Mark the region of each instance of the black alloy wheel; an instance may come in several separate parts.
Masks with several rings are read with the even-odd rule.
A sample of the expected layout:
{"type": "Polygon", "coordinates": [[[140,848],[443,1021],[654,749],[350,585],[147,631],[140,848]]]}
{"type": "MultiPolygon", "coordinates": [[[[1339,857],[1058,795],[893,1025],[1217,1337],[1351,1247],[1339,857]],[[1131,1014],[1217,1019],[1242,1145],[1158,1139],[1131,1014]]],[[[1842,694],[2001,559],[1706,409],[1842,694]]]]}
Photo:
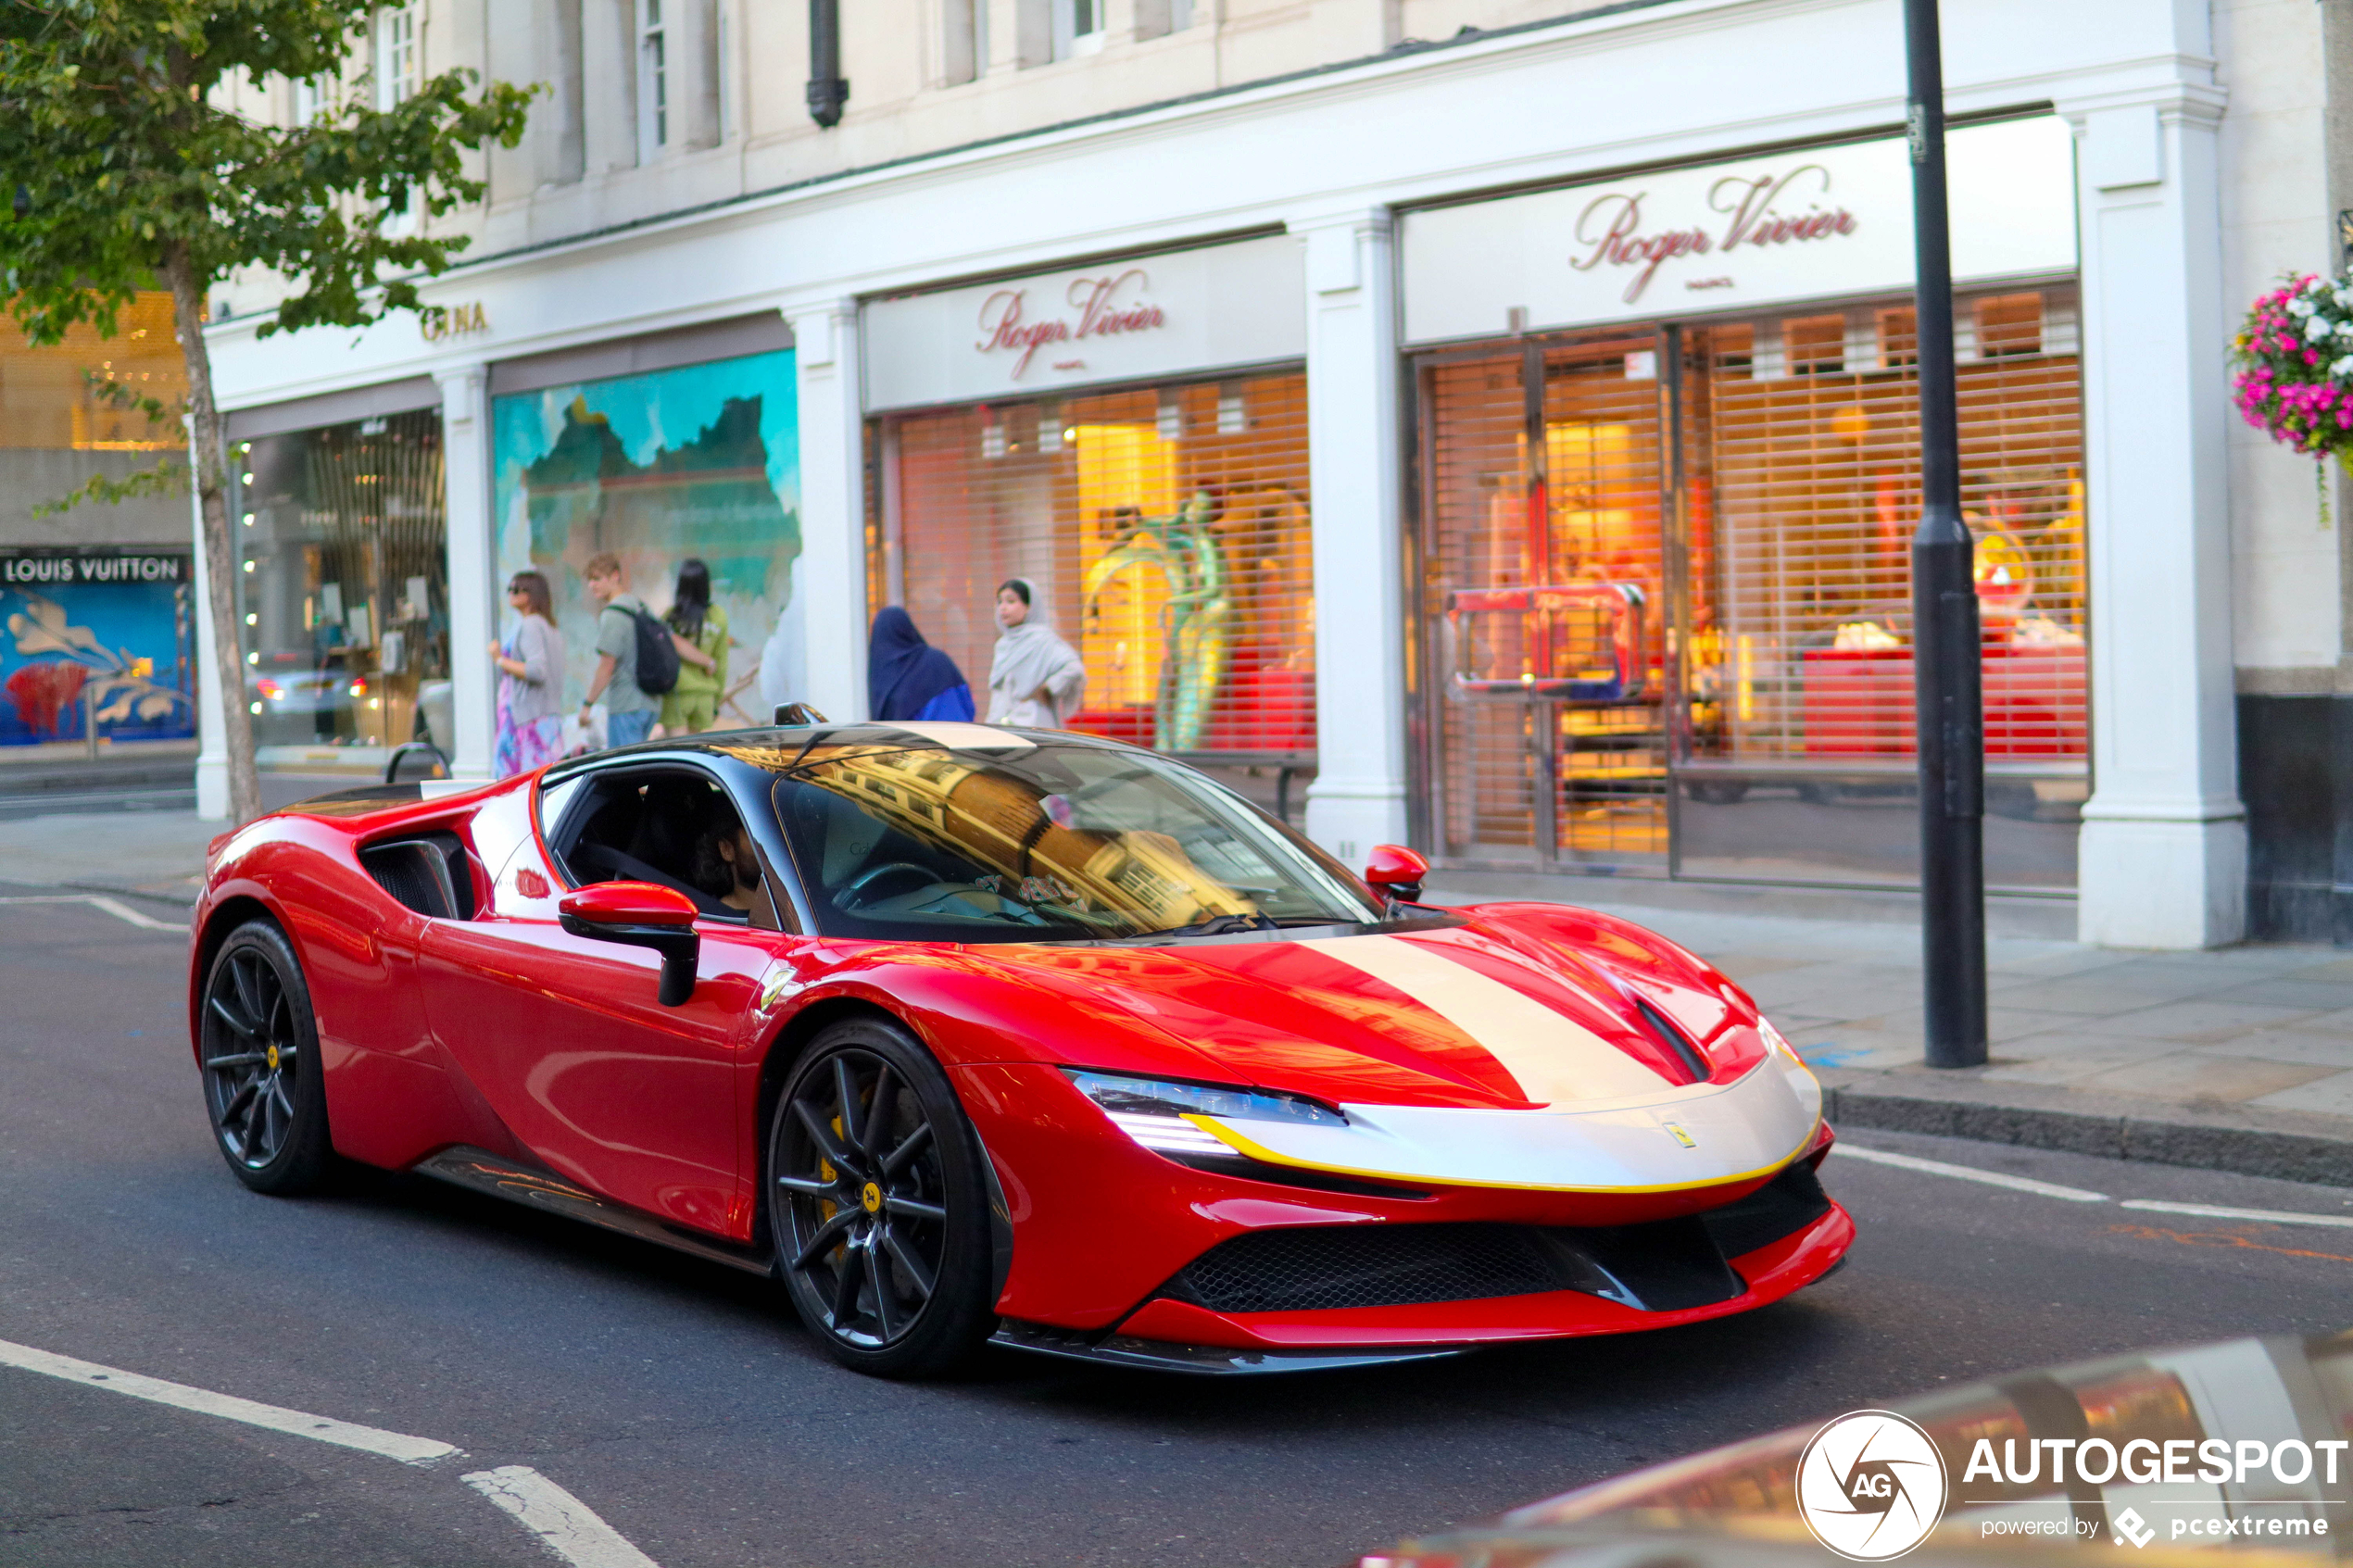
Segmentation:
{"type": "Polygon", "coordinates": [[[283,934],[268,921],[254,921],[233,932],[215,955],[205,988],[199,1044],[207,1106],[218,1145],[231,1168],[247,1186],[269,1195],[290,1195],[317,1188],[330,1170],[332,1154],[315,1019],[300,965],[283,934]]]}
{"type": "Polygon", "coordinates": [[[984,1156],[950,1084],[934,1060],[902,1030],[878,1018],[848,1020],[821,1032],[796,1066],[777,1103],[768,1141],[770,1218],[780,1273],[799,1314],[837,1361],[876,1376],[912,1377],[937,1374],[963,1360],[993,1328],[984,1156]]]}

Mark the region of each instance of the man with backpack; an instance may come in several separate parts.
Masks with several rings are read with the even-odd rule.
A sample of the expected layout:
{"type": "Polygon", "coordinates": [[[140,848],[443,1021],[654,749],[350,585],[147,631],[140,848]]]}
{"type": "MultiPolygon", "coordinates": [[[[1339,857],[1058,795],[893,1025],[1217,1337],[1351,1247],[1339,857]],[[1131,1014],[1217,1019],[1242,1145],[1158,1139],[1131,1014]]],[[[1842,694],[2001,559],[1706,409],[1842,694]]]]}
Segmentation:
{"type": "Polygon", "coordinates": [[[680,661],[667,627],[648,612],[641,600],[628,591],[626,569],[616,555],[606,551],[590,558],[583,571],[588,593],[601,604],[595,646],[600,658],[579,715],[584,727],[590,721],[592,707],[603,696],[608,715],[608,745],[617,747],[647,740],[660,710],[661,696],[675,684],[680,661]]]}

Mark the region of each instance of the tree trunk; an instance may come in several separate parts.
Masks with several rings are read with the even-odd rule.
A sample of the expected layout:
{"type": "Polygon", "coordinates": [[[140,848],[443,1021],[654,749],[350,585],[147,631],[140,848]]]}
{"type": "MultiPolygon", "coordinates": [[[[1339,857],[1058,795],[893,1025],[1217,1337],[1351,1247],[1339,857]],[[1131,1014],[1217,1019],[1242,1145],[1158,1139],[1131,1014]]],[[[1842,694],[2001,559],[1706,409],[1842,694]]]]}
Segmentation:
{"type": "Polygon", "coordinates": [[[208,579],[208,611],[213,626],[216,655],[212,675],[221,699],[232,823],[239,826],[260,814],[259,792],[240,622],[236,610],[236,573],[242,570],[227,514],[224,432],[214,397],[208,348],[202,332],[205,295],[210,279],[195,276],[185,246],[175,243],[167,248],[160,270],[173,295],[175,323],[185,364],[192,418],[193,477],[201,520],[200,535],[208,579]]]}

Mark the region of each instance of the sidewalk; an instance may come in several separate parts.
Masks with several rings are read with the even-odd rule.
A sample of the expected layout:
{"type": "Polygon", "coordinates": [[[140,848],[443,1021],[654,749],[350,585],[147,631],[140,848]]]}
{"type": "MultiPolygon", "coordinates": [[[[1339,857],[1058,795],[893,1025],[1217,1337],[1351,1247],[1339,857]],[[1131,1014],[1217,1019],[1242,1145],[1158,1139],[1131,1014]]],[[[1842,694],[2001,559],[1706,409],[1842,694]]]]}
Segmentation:
{"type": "Polygon", "coordinates": [[[114,810],[58,812],[0,819],[0,883],[132,895],[153,901],[191,907],[199,889],[206,847],[226,824],[198,821],[193,809],[114,810]]]}

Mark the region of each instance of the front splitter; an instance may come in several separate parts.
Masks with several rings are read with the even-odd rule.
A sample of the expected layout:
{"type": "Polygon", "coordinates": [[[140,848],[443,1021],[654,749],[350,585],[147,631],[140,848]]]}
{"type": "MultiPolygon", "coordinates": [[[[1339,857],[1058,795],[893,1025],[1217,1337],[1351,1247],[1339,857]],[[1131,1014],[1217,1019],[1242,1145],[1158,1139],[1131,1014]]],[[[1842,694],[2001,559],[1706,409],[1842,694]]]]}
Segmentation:
{"type": "Polygon", "coordinates": [[[1229,1376],[1332,1370],[1450,1358],[1475,1349],[1476,1346],[1374,1348],[1344,1350],[1270,1350],[1183,1344],[1115,1334],[1101,1336],[1013,1320],[1003,1320],[990,1345],[1067,1360],[1192,1375],[1229,1376]]]}

